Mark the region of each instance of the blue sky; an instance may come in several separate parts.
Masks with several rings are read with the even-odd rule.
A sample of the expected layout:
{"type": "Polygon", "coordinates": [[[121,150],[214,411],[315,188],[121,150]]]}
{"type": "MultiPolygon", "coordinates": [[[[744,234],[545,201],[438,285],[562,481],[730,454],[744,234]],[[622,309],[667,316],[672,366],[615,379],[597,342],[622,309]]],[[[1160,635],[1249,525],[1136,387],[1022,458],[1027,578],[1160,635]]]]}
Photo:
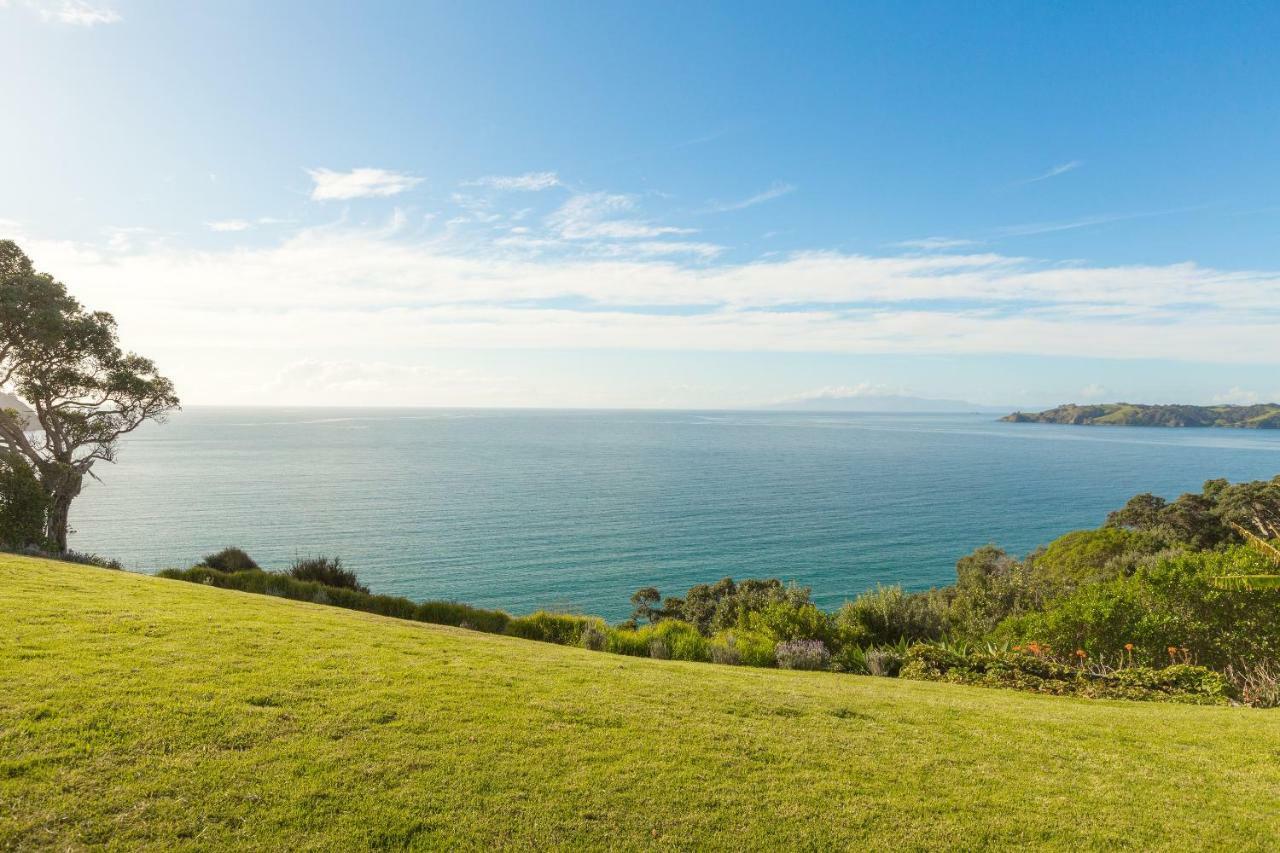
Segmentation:
{"type": "Polygon", "coordinates": [[[324,403],[445,405],[746,406],[811,396],[901,393],[1022,406],[1091,399],[1239,401],[1280,398],[1274,328],[1280,301],[1280,60],[1274,47],[1280,8],[1261,4],[509,4],[165,3],[136,0],[0,0],[0,111],[19,132],[0,135],[0,227],[90,305],[117,313],[126,343],[156,358],[193,403],[324,403]]]}

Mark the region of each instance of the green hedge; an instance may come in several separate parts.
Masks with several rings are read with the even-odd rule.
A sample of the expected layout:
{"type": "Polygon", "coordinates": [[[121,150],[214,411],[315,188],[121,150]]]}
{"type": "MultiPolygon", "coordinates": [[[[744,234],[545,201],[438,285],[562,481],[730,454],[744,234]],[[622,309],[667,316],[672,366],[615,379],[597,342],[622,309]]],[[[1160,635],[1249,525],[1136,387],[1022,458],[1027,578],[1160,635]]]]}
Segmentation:
{"type": "Polygon", "coordinates": [[[1158,669],[1144,666],[1135,666],[1107,672],[1095,672],[1084,666],[1074,667],[1028,653],[1008,651],[961,652],[938,645],[918,644],[910,648],[900,674],[902,678],[1015,689],[1059,695],[1153,701],[1169,701],[1193,704],[1227,704],[1231,698],[1231,687],[1224,676],[1205,667],[1183,664],[1158,669]]]}
{"type": "Polygon", "coordinates": [[[170,569],[160,572],[161,577],[321,604],[329,605],[403,619],[468,628],[489,633],[506,633],[513,618],[501,611],[486,610],[452,602],[433,601],[416,603],[406,598],[372,594],[347,588],[331,587],[315,582],[298,580],[282,574],[257,570],[251,570],[229,573],[198,565],[188,570],[170,569]]]}

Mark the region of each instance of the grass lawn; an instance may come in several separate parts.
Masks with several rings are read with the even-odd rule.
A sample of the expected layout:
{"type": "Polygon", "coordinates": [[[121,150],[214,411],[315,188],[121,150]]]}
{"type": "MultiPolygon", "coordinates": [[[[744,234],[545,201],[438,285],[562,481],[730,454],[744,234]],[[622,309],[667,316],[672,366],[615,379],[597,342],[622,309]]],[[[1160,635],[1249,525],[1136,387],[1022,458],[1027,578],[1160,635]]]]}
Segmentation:
{"type": "Polygon", "coordinates": [[[921,849],[982,847],[1275,849],[1280,833],[1280,712],[1056,698],[928,683],[627,658],[129,574],[21,558],[0,557],[0,848],[118,846],[219,848],[516,847],[921,849]]]}

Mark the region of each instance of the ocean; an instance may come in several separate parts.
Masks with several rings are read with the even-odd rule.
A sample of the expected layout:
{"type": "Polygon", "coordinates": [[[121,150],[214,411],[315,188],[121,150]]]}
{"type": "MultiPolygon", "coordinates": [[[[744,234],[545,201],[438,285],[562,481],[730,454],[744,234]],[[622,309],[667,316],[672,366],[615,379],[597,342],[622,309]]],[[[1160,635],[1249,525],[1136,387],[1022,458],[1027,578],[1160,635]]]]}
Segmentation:
{"type": "Polygon", "coordinates": [[[297,555],[338,555],[376,592],[426,599],[449,599],[521,613],[544,607],[624,618],[632,591],[652,584],[668,595],[723,577],[778,577],[812,587],[817,603],[830,608],[880,583],[916,589],[953,582],[956,559],[990,541],[1020,555],[1071,529],[1095,526],[1134,493],[1149,491],[1171,498],[1217,476],[1237,480],[1269,478],[1280,472],[1280,432],[1002,424],[994,415],[818,414],[734,412],[189,408],[164,425],[145,428],[123,442],[117,465],[100,465],[72,510],[72,547],[116,558],[129,568],[147,571],[188,566],[225,545],[241,545],[266,567],[284,567],[297,555]]]}

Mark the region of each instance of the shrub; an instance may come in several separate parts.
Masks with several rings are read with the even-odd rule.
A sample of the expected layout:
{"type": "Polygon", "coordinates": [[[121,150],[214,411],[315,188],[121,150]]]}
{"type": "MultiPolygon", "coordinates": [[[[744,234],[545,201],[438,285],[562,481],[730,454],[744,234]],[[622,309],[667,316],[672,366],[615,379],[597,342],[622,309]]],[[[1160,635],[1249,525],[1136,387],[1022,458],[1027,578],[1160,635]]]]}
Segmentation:
{"type": "Polygon", "coordinates": [[[502,634],[510,620],[508,615],[500,611],[490,611],[450,602],[427,602],[418,604],[406,598],[383,595],[374,595],[355,589],[328,586],[312,581],[299,580],[288,575],[261,571],[223,572],[203,566],[197,566],[186,570],[168,569],[159,573],[160,577],[315,603],[321,601],[329,605],[403,619],[458,626],[465,622],[478,630],[502,634]]]}
{"type": "Polygon", "coordinates": [[[1153,701],[1169,701],[1193,704],[1227,704],[1233,690],[1223,675],[1203,667],[1181,663],[1161,669],[1139,666],[1116,670],[1097,670],[1082,666],[1070,666],[1042,656],[1012,651],[976,651],[965,654],[938,644],[916,644],[909,649],[900,674],[902,678],[1015,689],[1059,695],[1153,701]]]}
{"type": "Polygon", "coordinates": [[[861,645],[937,639],[945,634],[947,626],[947,603],[944,592],[937,590],[913,594],[906,594],[900,586],[878,586],[876,590],[866,592],[844,605],[835,617],[835,626],[841,645],[857,644],[861,645]]]}
{"type": "Polygon", "coordinates": [[[826,669],[832,659],[826,645],[820,640],[808,640],[800,639],[785,641],[777,644],[775,648],[775,659],[778,666],[783,669],[816,670],[826,669]]]}
{"type": "Polygon", "coordinates": [[[417,621],[461,627],[488,633],[505,633],[511,617],[501,611],[485,610],[454,602],[428,601],[417,605],[412,618],[417,621]]]}
{"type": "Polygon", "coordinates": [[[737,647],[736,641],[732,633],[727,633],[724,637],[719,637],[712,641],[709,648],[711,659],[714,663],[725,665],[741,665],[743,661],[737,647]]]}
{"type": "Polygon", "coordinates": [[[506,628],[506,633],[512,636],[563,645],[579,645],[585,630],[591,625],[603,630],[602,620],[582,616],[538,611],[530,615],[510,618],[506,628]]]}
{"type": "Polygon", "coordinates": [[[1056,539],[1044,550],[1028,559],[1027,566],[1032,582],[1044,598],[1052,598],[1072,591],[1082,585],[1110,580],[1130,573],[1140,555],[1160,548],[1163,544],[1148,534],[1137,533],[1125,528],[1104,527],[1094,530],[1074,531],[1056,539]]]}
{"type": "Polygon", "coordinates": [[[360,583],[355,572],[342,567],[341,559],[337,557],[308,557],[296,559],[286,574],[297,580],[316,582],[330,587],[345,588],[368,594],[368,588],[360,583]]]}
{"type": "Polygon", "coordinates": [[[731,629],[719,633],[711,640],[709,652],[716,648],[733,650],[730,652],[723,651],[718,654],[727,657],[735,657],[741,665],[761,667],[772,667],[776,665],[775,651],[776,643],[770,636],[746,629],[731,629]]]}
{"type": "Polygon", "coordinates": [[[711,645],[692,624],[676,620],[665,620],[639,629],[619,628],[608,630],[603,647],[607,651],[625,655],[694,661],[711,661],[711,645]]]}
{"type": "Polygon", "coordinates": [[[29,464],[15,453],[0,453],[0,547],[18,549],[45,544],[44,530],[49,506],[49,500],[35,473],[29,464]]]}
{"type": "Polygon", "coordinates": [[[903,664],[903,654],[895,648],[872,648],[865,653],[866,670],[868,674],[881,677],[898,677],[903,664]]]}
{"type": "Polygon", "coordinates": [[[114,570],[123,570],[123,565],[118,561],[92,553],[69,550],[60,552],[54,551],[48,551],[34,545],[30,545],[19,550],[19,553],[29,556],[114,570]]]}
{"type": "Polygon", "coordinates": [[[833,641],[835,632],[832,617],[809,602],[774,601],[760,610],[749,614],[745,624],[752,630],[770,636],[777,642],[800,640],[818,640],[825,644],[833,641]]]}
{"type": "Polygon", "coordinates": [[[1271,662],[1263,661],[1255,663],[1236,666],[1228,666],[1225,674],[1243,703],[1256,707],[1269,708],[1280,708],[1280,667],[1271,662]]]}
{"type": "Polygon", "coordinates": [[[650,628],[646,627],[638,629],[624,628],[609,629],[606,633],[605,644],[605,651],[616,654],[643,657],[649,656],[650,628]]]}
{"type": "Polygon", "coordinates": [[[1139,567],[1132,576],[1086,586],[1050,605],[1042,612],[1025,615],[1000,626],[995,636],[1015,641],[1036,642],[1062,649],[1084,649],[1091,658],[1116,654],[1129,643],[1133,646],[1132,660],[1152,667],[1170,662],[1167,648],[1188,649],[1192,660],[1213,667],[1280,659],[1280,590],[1241,591],[1218,589],[1214,579],[1224,575],[1268,573],[1273,567],[1248,547],[1236,546],[1223,551],[1186,553],[1157,560],[1153,565],[1139,567]]]}
{"type": "Polygon", "coordinates": [[[591,623],[583,628],[579,642],[582,647],[594,651],[604,651],[607,634],[605,624],[601,621],[591,623]]]}
{"type": "Polygon", "coordinates": [[[225,572],[236,572],[260,569],[259,565],[243,550],[237,547],[228,547],[204,557],[200,565],[225,572]]]}

